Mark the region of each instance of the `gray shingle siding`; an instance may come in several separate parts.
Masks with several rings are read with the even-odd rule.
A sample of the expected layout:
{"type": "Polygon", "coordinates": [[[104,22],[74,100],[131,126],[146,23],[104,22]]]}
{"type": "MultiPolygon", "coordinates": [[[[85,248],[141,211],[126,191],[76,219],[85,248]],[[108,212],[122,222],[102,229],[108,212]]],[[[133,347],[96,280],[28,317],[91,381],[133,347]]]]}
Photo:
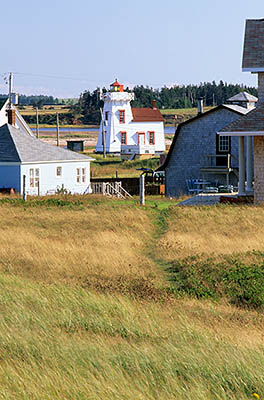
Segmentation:
{"type": "MultiPolygon", "coordinates": [[[[213,112],[206,114],[199,118],[185,124],[180,128],[176,142],[165,170],[166,178],[166,195],[174,197],[187,192],[186,179],[195,179],[204,178],[213,181],[218,181],[224,184],[226,180],[225,174],[203,174],[199,171],[202,166],[202,155],[216,154],[216,132],[220,131],[225,126],[240,118],[240,114],[227,109],[220,108],[213,112]]],[[[231,152],[238,160],[238,138],[233,137],[231,140],[231,152]]],[[[233,172],[230,176],[231,183],[237,184],[237,179],[233,172]]],[[[239,163],[232,158],[232,166],[237,167],[239,163]]]]}

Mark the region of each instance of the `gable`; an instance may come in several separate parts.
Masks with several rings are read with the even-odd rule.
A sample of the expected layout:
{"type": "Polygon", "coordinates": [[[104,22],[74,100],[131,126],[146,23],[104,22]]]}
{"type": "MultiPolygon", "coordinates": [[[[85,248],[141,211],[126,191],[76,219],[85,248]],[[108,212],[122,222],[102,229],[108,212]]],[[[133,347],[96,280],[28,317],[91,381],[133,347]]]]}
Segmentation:
{"type": "Polygon", "coordinates": [[[251,19],[246,21],[243,53],[242,68],[243,71],[264,71],[264,19],[251,19]]]}
{"type": "Polygon", "coordinates": [[[8,161],[17,162],[39,162],[62,161],[91,161],[91,158],[81,154],[42,142],[33,136],[28,135],[25,131],[16,128],[8,124],[4,124],[0,129],[0,162],[8,161]]]}
{"type": "MultiPolygon", "coordinates": [[[[206,135],[213,135],[214,143],[216,139],[216,133],[227,125],[238,119],[240,115],[244,115],[237,110],[243,108],[238,106],[235,110],[231,107],[223,105],[197,116],[178,125],[170,149],[163,165],[158,170],[162,170],[168,167],[173,153],[177,150],[180,144],[182,152],[193,152],[197,151],[198,145],[202,148],[206,145],[206,135]],[[176,145],[180,137],[181,139],[179,145],[176,145]]],[[[247,109],[243,109],[243,113],[248,111],[247,109]]]]}

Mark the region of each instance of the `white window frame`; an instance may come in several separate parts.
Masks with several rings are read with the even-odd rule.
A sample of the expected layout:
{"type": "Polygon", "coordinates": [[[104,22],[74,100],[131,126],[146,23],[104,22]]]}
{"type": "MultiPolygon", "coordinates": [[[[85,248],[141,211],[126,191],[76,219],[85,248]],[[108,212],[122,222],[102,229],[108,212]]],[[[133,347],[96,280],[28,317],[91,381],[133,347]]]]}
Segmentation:
{"type": "Polygon", "coordinates": [[[218,147],[219,152],[225,152],[225,153],[230,151],[230,140],[228,136],[219,136],[219,140],[218,147]]]}
{"type": "Polygon", "coordinates": [[[40,169],[38,168],[30,168],[29,171],[29,178],[30,188],[38,188],[39,184],[40,173],[40,169]]]}
{"type": "Polygon", "coordinates": [[[85,184],[86,182],[86,167],[77,167],[76,170],[76,183],[79,184],[85,184]]]}
{"type": "Polygon", "coordinates": [[[61,178],[62,176],[62,166],[57,166],[56,169],[56,176],[57,178],[61,178]],[[60,169],[60,174],[58,174],[58,169],[60,169]]]}

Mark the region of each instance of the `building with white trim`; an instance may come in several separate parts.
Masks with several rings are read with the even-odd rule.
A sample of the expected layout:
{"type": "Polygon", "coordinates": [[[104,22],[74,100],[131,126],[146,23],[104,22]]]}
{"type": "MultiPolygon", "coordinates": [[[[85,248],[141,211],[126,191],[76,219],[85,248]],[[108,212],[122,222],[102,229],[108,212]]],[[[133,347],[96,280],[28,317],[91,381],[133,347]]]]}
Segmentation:
{"type": "Polygon", "coordinates": [[[254,192],[254,201],[257,203],[264,203],[264,19],[251,19],[246,21],[243,53],[242,66],[242,71],[254,73],[258,75],[258,100],[257,107],[247,114],[218,132],[221,137],[238,137],[239,147],[239,196],[249,195],[254,192]],[[254,157],[252,157],[252,147],[254,152],[254,157]]]}
{"type": "Polygon", "coordinates": [[[66,190],[71,193],[82,194],[91,192],[90,183],[90,162],[94,159],[81,154],[42,142],[35,137],[28,126],[14,106],[6,102],[0,111],[0,190],[13,188],[17,192],[22,194],[23,192],[30,195],[41,195],[52,194],[61,189],[66,190]]]}
{"type": "Polygon", "coordinates": [[[132,159],[136,155],[149,155],[160,154],[165,151],[164,125],[164,121],[159,109],[157,109],[155,101],[153,101],[152,108],[132,108],[130,103],[134,98],[134,94],[123,90],[123,85],[116,80],[110,87],[110,91],[102,94],[101,98],[104,102],[102,117],[96,148],[96,152],[102,153],[104,150],[104,141],[106,153],[119,153],[132,159]]]}

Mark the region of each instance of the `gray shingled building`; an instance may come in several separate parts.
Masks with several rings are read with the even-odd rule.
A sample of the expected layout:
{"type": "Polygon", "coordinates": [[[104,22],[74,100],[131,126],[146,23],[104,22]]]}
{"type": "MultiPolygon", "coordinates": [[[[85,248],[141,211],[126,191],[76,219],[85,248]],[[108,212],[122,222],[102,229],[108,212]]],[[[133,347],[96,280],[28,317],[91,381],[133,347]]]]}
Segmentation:
{"type": "Polygon", "coordinates": [[[242,68],[243,71],[247,71],[258,74],[258,99],[257,108],[235,122],[220,130],[219,134],[223,137],[228,137],[232,139],[238,136],[239,148],[239,195],[246,195],[250,187],[254,177],[254,199],[256,203],[264,202],[264,19],[254,20],[246,20],[242,68]],[[250,146],[252,142],[252,136],[254,139],[254,170],[253,163],[249,156],[245,157],[245,148],[244,144],[246,139],[247,147],[247,154],[250,150],[250,146]]]}
{"type": "Polygon", "coordinates": [[[237,120],[242,116],[247,114],[252,108],[252,104],[258,100],[254,97],[244,92],[228,100],[229,104],[222,105],[201,114],[185,122],[178,125],[172,144],[165,162],[161,168],[165,170],[166,188],[166,196],[177,196],[181,194],[188,193],[188,181],[200,179],[209,182],[220,185],[232,184],[237,186],[238,178],[238,142],[236,138],[218,137],[217,132],[227,125],[237,120]]]}

